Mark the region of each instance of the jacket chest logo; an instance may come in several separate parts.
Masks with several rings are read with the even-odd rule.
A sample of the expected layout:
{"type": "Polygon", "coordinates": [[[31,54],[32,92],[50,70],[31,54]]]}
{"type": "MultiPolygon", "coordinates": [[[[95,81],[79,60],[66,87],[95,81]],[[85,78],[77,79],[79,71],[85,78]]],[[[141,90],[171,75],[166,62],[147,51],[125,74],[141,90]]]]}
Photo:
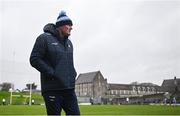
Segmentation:
{"type": "Polygon", "coordinates": [[[56,43],[51,43],[51,45],[58,45],[58,43],[54,42],[56,43]]]}
{"type": "MultiPolygon", "coordinates": [[[[56,42],[52,43],[50,44],[56,46],[59,44],[56,42]]],[[[65,45],[69,48],[71,48],[71,45],[69,44],[65,45]]]]}

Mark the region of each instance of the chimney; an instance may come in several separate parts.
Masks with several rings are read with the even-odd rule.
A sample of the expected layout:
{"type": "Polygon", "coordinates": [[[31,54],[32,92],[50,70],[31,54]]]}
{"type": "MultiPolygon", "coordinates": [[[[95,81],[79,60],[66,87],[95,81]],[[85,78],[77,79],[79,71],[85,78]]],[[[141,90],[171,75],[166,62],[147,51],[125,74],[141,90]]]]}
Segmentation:
{"type": "Polygon", "coordinates": [[[176,75],[174,78],[174,85],[177,85],[176,75]]]}

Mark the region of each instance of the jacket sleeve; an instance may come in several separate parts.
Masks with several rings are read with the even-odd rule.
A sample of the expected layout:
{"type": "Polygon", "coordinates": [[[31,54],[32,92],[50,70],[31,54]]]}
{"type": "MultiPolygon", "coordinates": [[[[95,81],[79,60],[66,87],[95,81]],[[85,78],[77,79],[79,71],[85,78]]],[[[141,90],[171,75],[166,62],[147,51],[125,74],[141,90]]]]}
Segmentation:
{"type": "Polygon", "coordinates": [[[54,70],[47,62],[44,57],[45,56],[46,48],[47,46],[45,41],[43,37],[42,36],[41,34],[38,38],[37,38],[32,51],[30,57],[30,64],[40,72],[48,76],[52,77],[54,74],[54,70]]]}

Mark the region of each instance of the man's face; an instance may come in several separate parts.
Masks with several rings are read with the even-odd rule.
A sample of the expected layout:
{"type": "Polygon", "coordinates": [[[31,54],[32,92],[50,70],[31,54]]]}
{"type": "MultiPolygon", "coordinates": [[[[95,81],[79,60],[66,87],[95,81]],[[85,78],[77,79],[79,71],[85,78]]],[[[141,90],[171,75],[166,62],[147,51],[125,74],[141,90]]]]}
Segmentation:
{"type": "Polygon", "coordinates": [[[71,34],[72,26],[70,25],[64,25],[60,27],[60,29],[63,35],[65,36],[69,36],[71,34]]]}

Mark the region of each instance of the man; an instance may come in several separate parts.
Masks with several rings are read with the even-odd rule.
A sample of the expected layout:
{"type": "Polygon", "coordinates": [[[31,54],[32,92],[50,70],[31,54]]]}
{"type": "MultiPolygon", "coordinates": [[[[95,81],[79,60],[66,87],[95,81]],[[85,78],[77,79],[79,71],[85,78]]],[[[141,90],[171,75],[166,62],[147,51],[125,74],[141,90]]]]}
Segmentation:
{"type": "Polygon", "coordinates": [[[61,11],[59,15],[55,24],[47,24],[44,28],[44,33],[40,35],[37,39],[35,43],[30,57],[30,61],[31,65],[39,71],[41,75],[41,83],[42,95],[44,99],[46,106],[48,116],[49,115],[58,115],[60,114],[62,109],[65,111],[66,115],[80,115],[79,106],[78,108],[77,98],[74,91],[75,87],[75,78],[77,74],[74,67],[73,60],[73,47],[71,42],[68,38],[72,29],[72,24],[73,26],[72,20],[68,17],[64,11],[61,11]]]}
{"type": "Polygon", "coordinates": [[[6,103],[6,101],[3,97],[2,102],[4,106],[6,103]]]}

